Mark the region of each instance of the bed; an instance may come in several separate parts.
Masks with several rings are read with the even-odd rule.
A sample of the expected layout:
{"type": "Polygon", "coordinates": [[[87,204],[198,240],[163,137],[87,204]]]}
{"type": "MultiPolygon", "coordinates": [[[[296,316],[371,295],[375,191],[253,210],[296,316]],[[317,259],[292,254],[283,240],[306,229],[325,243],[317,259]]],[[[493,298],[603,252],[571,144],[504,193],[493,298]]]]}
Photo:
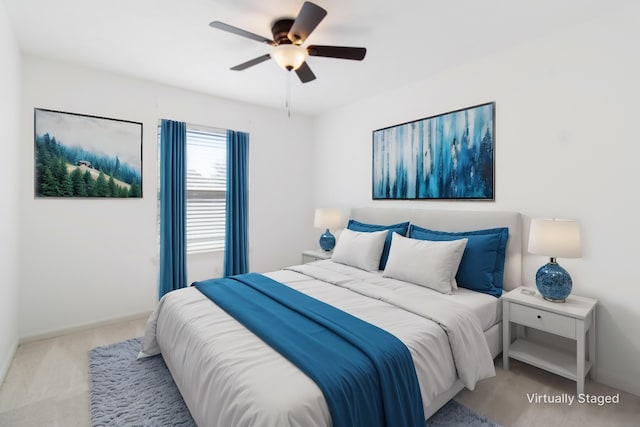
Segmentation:
{"type": "MultiPolygon", "coordinates": [[[[141,357],[161,353],[196,423],[201,426],[332,426],[331,416],[320,388],[294,365],[192,286],[167,294],[158,304],[147,323],[141,357]]],[[[390,332],[402,341],[410,351],[418,378],[425,418],[429,417],[466,386],[472,390],[478,381],[495,374],[492,361],[501,351],[501,319],[500,300],[494,296],[460,287],[446,294],[393,277],[387,277],[383,271],[366,271],[348,264],[327,260],[270,271],[264,275],[390,332]]],[[[521,285],[521,215],[515,212],[434,210],[383,208],[358,208],[351,211],[352,219],[367,224],[392,224],[404,222],[445,232],[455,232],[506,227],[509,231],[504,260],[504,289],[509,290],[521,285]]]]}

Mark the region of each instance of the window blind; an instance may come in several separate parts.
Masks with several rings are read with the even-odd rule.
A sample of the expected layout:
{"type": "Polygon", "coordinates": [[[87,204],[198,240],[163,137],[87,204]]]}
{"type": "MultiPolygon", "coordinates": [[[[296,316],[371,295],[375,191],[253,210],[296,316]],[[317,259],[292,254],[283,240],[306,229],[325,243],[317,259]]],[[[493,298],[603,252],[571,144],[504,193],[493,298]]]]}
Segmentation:
{"type": "Polygon", "coordinates": [[[186,142],[187,146],[186,219],[186,233],[187,253],[207,252],[224,249],[226,209],[226,132],[221,130],[196,128],[187,124],[186,142]]]}

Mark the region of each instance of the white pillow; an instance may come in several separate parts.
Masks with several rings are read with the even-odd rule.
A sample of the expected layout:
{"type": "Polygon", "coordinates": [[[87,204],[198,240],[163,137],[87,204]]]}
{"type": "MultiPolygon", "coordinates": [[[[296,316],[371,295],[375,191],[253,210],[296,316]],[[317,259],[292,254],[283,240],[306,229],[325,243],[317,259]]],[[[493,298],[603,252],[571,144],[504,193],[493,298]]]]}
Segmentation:
{"type": "Polygon", "coordinates": [[[359,232],[348,229],[344,229],[341,234],[335,247],[333,252],[332,261],[339,263],[348,265],[368,271],[378,271],[383,248],[388,231],[386,230],[371,232],[359,232]]]}
{"type": "Polygon", "coordinates": [[[447,294],[451,293],[457,271],[468,239],[462,239],[450,241],[432,241],[406,238],[394,232],[392,239],[389,256],[383,276],[397,279],[433,289],[439,292],[447,294]]]}

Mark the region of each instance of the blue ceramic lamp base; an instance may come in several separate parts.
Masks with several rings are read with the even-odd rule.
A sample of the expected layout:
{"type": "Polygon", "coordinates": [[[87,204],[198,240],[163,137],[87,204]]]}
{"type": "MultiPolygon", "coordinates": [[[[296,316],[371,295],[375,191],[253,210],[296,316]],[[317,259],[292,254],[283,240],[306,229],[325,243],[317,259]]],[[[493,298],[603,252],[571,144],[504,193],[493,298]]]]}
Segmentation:
{"type": "Polygon", "coordinates": [[[324,233],[321,236],[319,242],[321,248],[325,251],[332,251],[335,246],[336,240],[333,234],[330,233],[329,229],[326,229],[324,233]]]}
{"type": "Polygon", "coordinates": [[[572,280],[568,272],[557,263],[555,258],[551,258],[550,262],[540,267],[536,274],[536,285],[538,290],[545,300],[563,303],[572,291],[572,280]]]}

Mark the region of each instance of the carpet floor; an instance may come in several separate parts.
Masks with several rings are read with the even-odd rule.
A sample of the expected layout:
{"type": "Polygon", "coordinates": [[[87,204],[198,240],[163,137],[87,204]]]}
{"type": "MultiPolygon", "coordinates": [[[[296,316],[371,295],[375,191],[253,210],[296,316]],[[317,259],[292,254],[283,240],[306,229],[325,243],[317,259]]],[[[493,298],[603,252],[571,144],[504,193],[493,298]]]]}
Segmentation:
{"type": "MultiPolygon", "coordinates": [[[[91,418],[93,427],[166,426],[194,427],[196,426],[161,356],[156,356],[139,360],[135,359],[140,349],[140,337],[106,346],[97,347],[89,351],[89,371],[91,418]]],[[[496,423],[483,417],[466,407],[452,400],[443,407],[427,421],[427,426],[442,427],[466,426],[479,427],[499,427],[496,423]]]]}

